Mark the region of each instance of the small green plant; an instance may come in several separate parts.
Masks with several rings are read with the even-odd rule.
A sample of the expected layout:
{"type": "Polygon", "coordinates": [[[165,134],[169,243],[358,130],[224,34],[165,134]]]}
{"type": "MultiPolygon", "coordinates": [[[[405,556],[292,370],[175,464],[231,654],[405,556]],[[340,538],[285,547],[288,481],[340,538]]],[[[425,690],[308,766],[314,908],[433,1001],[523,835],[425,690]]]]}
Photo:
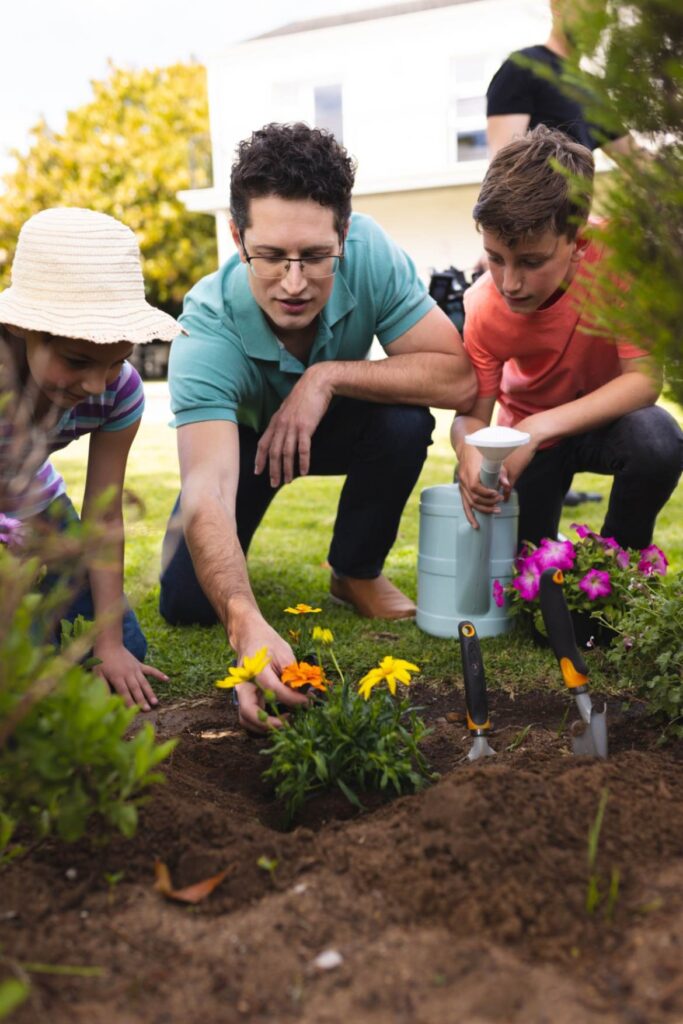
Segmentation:
{"type": "Polygon", "coordinates": [[[278,864],[278,860],[275,858],[271,858],[264,854],[259,857],[257,861],[257,866],[262,870],[268,873],[272,884],[275,885],[275,875],[278,864]]]}
{"type": "Polygon", "coordinates": [[[103,876],[108,888],[108,901],[111,905],[114,902],[115,890],[125,876],[125,871],[121,870],[114,872],[105,872],[103,876]]]}
{"type": "Polygon", "coordinates": [[[10,978],[0,983],[0,1021],[6,1018],[26,1000],[30,992],[30,986],[28,982],[18,979],[10,978]]]}
{"type": "Polygon", "coordinates": [[[513,752],[521,746],[532,728],[532,724],[530,723],[522,728],[513,738],[510,744],[505,748],[507,752],[513,752]]]}
{"type": "Polygon", "coordinates": [[[601,877],[597,871],[596,865],[600,838],[606,808],[610,793],[606,787],[601,792],[597,812],[588,832],[588,845],[587,850],[588,876],[585,901],[585,909],[591,915],[595,914],[601,904],[605,902],[605,919],[611,919],[619,897],[620,873],[618,867],[612,867],[609,884],[606,892],[602,890],[601,877]]]}
{"type": "MultiPolygon", "coordinates": [[[[268,691],[265,695],[271,714],[280,718],[283,727],[272,730],[268,747],[261,752],[272,760],[263,777],[275,781],[277,797],[284,800],[288,822],[292,820],[307,798],[324,790],[338,788],[355,807],[362,808],[359,794],[391,788],[397,793],[418,790],[434,778],[418,746],[429,731],[407,697],[397,697],[397,683],[407,687],[418,667],[407,661],[387,656],[354,687],[349,685],[334,653],[332,631],[316,626],[310,631],[310,640],[316,651],[315,662],[299,660],[282,670],[281,681],[294,689],[306,689],[309,704],[282,717],[268,691]],[[327,656],[337,679],[327,677],[324,665],[327,656]]],[[[249,678],[253,680],[268,662],[264,648],[239,667],[229,669],[229,676],[216,685],[230,687],[249,678]]],[[[305,604],[286,610],[295,615],[312,614],[319,610],[305,604]]],[[[296,644],[301,640],[301,630],[289,632],[296,644]]]]}

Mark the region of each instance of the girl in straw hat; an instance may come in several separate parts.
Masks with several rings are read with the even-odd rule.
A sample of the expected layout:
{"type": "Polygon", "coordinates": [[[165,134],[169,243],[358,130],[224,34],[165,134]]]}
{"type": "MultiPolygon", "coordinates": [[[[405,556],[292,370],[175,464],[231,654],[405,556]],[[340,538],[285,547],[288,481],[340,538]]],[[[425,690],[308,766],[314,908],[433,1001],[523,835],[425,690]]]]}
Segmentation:
{"type": "Polygon", "coordinates": [[[139,249],[133,232],[112,217],[86,209],[56,208],[32,216],[21,229],[12,269],[12,285],[0,295],[0,337],[5,375],[12,380],[12,416],[5,405],[0,407],[0,515],[61,529],[79,518],[66,494],[64,480],[44,456],[85,434],[90,435],[83,517],[102,514],[120,537],[115,564],[90,565],[86,581],[64,617],[71,622],[79,615],[103,621],[94,646],[99,672],[128,704],[136,703],[146,710],[158,702],[148,678],[167,680],[162,672],[144,663],[147,644],[133,611],[126,606],[123,594],[123,538],[122,493],[128,452],[139,426],[144,404],[142,381],[128,359],[135,343],[173,339],[181,330],[174,319],[145,302],[139,249]],[[22,420],[30,436],[42,439],[42,457],[22,482],[14,464],[18,423],[22,420]],[[113,495],[103,514],[99,498],[106,492],[113,495]]]}

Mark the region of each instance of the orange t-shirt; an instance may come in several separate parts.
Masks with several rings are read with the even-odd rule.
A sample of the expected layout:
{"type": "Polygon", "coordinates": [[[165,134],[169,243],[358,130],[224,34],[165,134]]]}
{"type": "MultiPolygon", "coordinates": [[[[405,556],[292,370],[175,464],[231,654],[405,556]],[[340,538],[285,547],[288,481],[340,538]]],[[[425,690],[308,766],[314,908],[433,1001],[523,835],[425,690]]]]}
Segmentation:
{"type": "Polygon", "coordinates": [[[597,389],[621,374],[620,359],[646,357],[647,352],[630,344],[615,342],[591,332],[588,314],[586,279],[590,266],[601,258],[603,249],[591,241],[565,294],[550,307],[527,314],[512,313],[498,291],[488,271],[465,294],[464,345],[477,373],[480,397],[497,397],[499,404],[498,424],[512,427],[527,416],[565,404],[597,389]]]}

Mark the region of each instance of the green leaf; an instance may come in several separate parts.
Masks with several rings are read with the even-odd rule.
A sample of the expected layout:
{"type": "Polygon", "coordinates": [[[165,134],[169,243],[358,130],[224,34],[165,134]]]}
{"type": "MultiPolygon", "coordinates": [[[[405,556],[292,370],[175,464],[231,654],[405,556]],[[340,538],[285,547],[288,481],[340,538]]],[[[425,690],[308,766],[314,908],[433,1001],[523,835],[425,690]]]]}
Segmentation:
{"type": "Polygon", "coordinates": [[[30,991],[30,987],[27,983],[14,979],[8,979],[0,983],[0,1019],[4,1019],[24,1002],[28,996],[30,991]]]}

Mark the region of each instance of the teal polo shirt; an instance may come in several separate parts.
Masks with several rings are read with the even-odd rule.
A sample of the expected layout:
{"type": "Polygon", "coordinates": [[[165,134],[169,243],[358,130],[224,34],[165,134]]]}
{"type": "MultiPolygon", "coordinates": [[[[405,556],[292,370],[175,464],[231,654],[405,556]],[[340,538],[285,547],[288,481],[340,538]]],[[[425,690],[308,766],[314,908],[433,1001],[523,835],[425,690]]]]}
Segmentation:
{"type": "Polygon", "coordinates": [[[383,347],[398,339],[424,317],[434,305],[409,258],[369,216],[354,214],[344,248],[344,258],[336,275],[332,292],[320,315],[317,333],[306,366],[293,356],[278,341],[250,290],[247,267],[235,253],[218,271],[200,280],[186,296],[180,322],[187,332],[173,341],[169,365],[169,383],[175,427],[206,420],[226,420],[248,426],[261,433],[308,366],[327,360],[364,360],[376,335],[383,347]]]}

